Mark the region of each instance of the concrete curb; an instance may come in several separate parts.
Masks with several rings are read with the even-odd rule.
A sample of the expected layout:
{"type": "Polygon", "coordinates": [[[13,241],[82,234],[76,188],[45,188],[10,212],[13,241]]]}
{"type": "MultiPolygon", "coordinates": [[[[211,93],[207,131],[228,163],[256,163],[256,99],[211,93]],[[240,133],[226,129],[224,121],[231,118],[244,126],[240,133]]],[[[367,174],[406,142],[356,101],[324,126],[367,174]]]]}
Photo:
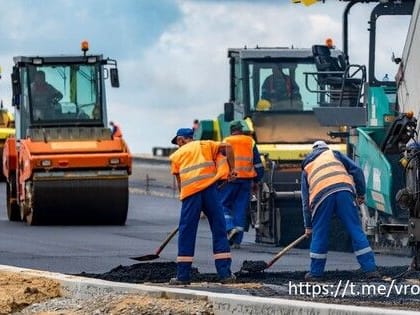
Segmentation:
{"type": "Polygon", "coordinates": [[[195,299],[206,300],[212,303],[214,311],[216,315],[236,314],[248,314],[309,315],[366,315],[401,315],[418,314],[418,312],[379,308],[309,302],[296,300],[278,299],[209,292],[205,291],[199,291],[182,288],[162,287],[149,285],[112,282],[98,279],[88,278],[44,271],[22,268],[4,265],[0,265],[0,271],[6,272],[21,273],[25,275],[43,277],[55,280],[61,283],[64,289],[68,289],[77,294],[82,293],[92,287],[104,289],[117,293],[139,293],[156,297],[195,299]]]}

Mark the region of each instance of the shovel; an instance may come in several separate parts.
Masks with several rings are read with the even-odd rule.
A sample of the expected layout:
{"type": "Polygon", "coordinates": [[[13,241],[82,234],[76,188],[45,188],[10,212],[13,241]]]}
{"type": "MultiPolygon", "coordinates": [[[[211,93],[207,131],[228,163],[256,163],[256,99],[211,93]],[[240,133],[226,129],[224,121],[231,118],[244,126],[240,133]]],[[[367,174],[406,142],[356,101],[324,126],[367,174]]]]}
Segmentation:
{"type": "Polygon", "coordinates": [[[159,258],[159,255],[170,241],[177,233],[179,228],[178,225],[165,239],[160,246],[159,246],[154,254],[150,254],[142,256],[134,257],[129,258],[135,260],[140,261],[148,261],[153,260],[159,258]]]}
{"type": "Polygon", "coordinates": [[[268,262],[260,261],[244,261],[242,268],[241,266],[241,271],[246,271],[254,273],[259,272],[261,272],[269,268],[278,260],[291,249],[307,238],[306,234],[302,234],[299,238],[295,240],[284,248],[274,256],[274,258],[267,263],[268,262]]]}

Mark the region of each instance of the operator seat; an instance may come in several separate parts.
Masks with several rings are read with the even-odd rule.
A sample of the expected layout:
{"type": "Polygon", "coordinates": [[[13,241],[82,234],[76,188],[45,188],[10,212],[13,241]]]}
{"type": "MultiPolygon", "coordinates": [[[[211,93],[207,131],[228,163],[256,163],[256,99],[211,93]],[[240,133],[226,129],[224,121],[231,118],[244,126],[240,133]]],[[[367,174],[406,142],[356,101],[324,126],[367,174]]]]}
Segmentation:
{"type": "Polygon", "coordinates": [[[342,54],[337,57],[331,56],[331,51],[329,47],[325,45],[313,45],[312,50],[317,70],[317,80],[321,90],[324,90],[329,97],[329,104],[320,104],[322,105],[345,106],[359,106],[359,99],[360,101],[362,87],[366,76],[364,66],[354,65],[349,65],[342,54]],[[356,67],[356,70],[350,75],[350,67],[356,67]],[[358,73],[361,74],[361,78],[353,76],[358,73]]]}
{"type": "Polygon", "coordinates": [[[327,46],[323,45],[312,45],[312,52],[314,56],[315,60],[315,64],[318,72],[319,72],[318,77],[322,82],[322,83],[330,85],[333,84],[339,84],[341,85],[344,72],[345,69],[342,68],[338,62],[338,59],[331,56],[330,50],[327,46]],[[321,73],[325,71],[327,73],[321,73]]]}

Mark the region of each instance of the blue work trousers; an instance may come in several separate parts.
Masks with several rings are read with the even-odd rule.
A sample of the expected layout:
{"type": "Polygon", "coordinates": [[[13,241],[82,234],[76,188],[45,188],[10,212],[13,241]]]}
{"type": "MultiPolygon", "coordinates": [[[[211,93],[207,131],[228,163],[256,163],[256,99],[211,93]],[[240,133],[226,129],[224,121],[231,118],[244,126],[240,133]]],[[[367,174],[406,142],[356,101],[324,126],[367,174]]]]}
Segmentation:
{"type": "Polygon", "coordinates": [[[236,181],[230,182],[224,187],[220,189],[221,201],[226,222],[226,231],[228,232],[235,227],[239,232],[235,235],[231,241],[236,244],[240,244],[242,242],[244,230],[247,222],[247,215],[249,206],[252,184],[252,179],[237,179],[236,181]]]}
{"type": "Polygon", "coordinates": [[[315,276],[322,276],[324,271],[327,257],[329,236],[329,229],[334,212],[343,224],[351,237],[353,250],[361,267],[364,272],[368,272],[376,270],[375,258],[366,236],[362,228],[357,205],[354,197],[352,193],[348,191],[338,191],[327,197],[319,206],[312,220],[312,238],[310,248],[311,265],[310,270],[311,274],[315,276]]]}
{"type": "Polygon", "coordinates": [[[178,248],[177,279],[184,281],[190,280],[191,274],[192,259],[194,255],[197,230],[201,211],[203,211],[207,217],[212,234],[213,248],[213,252],[215,256],[215,264],[217,272],[221,279],[231,276],[231,266],[230,249],[225,230],[225,221],[217,189],[215,183],[205,189],[182,200],[182,205],[179,226],[178,248]],[[185,257],[191,261],[180,261],[179,257],[185,257]],[[224,256],[229,256],[229,258],[217,258],[217,254],[224,256]]]}

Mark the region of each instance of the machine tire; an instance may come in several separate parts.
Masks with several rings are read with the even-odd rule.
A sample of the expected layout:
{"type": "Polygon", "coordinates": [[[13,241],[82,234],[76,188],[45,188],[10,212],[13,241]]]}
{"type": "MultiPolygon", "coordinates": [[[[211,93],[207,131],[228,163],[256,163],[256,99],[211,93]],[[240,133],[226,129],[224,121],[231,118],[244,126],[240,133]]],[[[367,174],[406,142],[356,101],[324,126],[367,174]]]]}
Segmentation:
{"type": "Polygon", "coordinates": [[[16,179],[15,175],[11,175],[10,177],[10,181],[8,182],[6,186],[7,208],[7,214],[9,221],[21,221],[21,218],[20,209],[16,199],[16,179]]]}

